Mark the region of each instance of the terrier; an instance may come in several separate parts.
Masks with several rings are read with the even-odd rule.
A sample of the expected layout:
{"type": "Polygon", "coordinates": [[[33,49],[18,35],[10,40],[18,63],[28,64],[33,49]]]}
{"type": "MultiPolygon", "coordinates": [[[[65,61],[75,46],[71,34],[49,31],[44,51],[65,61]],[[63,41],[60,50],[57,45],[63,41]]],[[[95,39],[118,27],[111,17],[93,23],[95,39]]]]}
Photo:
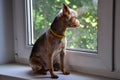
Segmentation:
{"type": "Polygon", "coordinates": [[[46,74],[48,70],[49,71],[51,75],[51,78],[58,78],[58,77],[54,72],[54,70],[58,70],[60,68],[63,74],[66,75],[71,74],[65,69],[64,64],[64,60],[66,52],[66,41],[65,32],[67,28],[75,28],[79,26],[80,24],[79,20],[75,18],[77,18],[77,13],[64,4],[63,5],[62,11],[61,9],[60,11],[55,18],[49,29],[41,36],[39,38],[35,43],[33,46],[29,60],[30,65],[35,73],[46,74]],[[58,60],[58,55],[60,58],[60,60],[58,60]]]}

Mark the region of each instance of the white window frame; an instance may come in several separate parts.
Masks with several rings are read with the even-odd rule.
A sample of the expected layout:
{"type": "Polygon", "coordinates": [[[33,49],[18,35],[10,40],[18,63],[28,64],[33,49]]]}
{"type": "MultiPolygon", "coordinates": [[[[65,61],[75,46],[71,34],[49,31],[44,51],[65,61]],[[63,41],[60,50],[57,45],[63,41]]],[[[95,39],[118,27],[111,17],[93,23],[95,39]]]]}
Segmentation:
{"type": "MultiPolygon", "coordinates": [[[[99,3],[98,8],[99,6],[98,13],[99,13],[98,16],[99,17],[98,22],[98,54],[94,54],[85,52],[72,51],[68,50],[67,51],[66,61],[69,68],[69,69],[81,72],[85,72],[89,73],[102,75],[107,76],[114,77],[112,74],[113,74],[114,69],[113,64],[114,64],[112,55],[113,55],[113,36],[113,4],[113,0],[99,0],[99,3]],[[111,74],[107,74],[108,73],[109,73],[111,74]]],[[[27,65],[29,61],[29,57],[31,52],[32,47],[27,45],[26,42],[26,36],[27,38],[26,31],[27,31],[26,24],[27,23],[26,18],[27,15],[24,13],[26,13],[25,2],[27,0],[13,0],[13,4],[14,26],[14,33],[15,47],[15,51],[16,55],[15,56],[16,62],[23,63],[27,63],[27,65]]],[[[115,78],[116,77],[120,77],[116,75],[115,78]]]]}
{"type": "Polygon", "coordinates": [[[120,61],[119,63],[120,59],[120,30],[119,32],[120,28],[120,0],[116,0],[116,4],[115,8],[116,6],[115,19],[115,51],[114,49],[115,53],[115,57],[114,55],[115,61],[115,66],[116,72],[119,72],[120,74],[120,61]]]}

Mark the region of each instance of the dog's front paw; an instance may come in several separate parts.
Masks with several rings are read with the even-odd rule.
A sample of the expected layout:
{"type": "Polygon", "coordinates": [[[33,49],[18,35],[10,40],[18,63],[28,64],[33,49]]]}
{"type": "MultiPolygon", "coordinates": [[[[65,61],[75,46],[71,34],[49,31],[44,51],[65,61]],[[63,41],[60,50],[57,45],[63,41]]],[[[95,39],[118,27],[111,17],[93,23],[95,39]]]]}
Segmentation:
{"type": "Polygon", "coordinates": [[[58,76],[54,74],[55,75],[53,75],[50,77],[56,79],[59,78],[58,76]]]}
{"type": "Polygon", "coordinates": [[[69,75],[71,73],[67,71],[64,71],[63,74],[65,75],[69,75]]]}
{"type": "Polygon", "coordinates": [[[70,73],[70,72],[64,69],[62,69],[63,74],[65,75],[69,75],[70,73]]]}

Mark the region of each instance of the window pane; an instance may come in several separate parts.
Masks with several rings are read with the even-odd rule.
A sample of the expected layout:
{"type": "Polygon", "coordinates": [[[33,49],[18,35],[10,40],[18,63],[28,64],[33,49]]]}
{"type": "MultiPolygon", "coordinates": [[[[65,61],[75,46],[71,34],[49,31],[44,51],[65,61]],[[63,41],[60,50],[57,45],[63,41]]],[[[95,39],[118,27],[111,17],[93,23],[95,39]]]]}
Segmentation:
{"type": "Polygon", "coordinates": [[[32,0],[32,14],[34,33],[34,42],[38,39],[40,35],[44,32],[50,27],[51,23],[55,17],[58,12],[60,11],[62,3],[64,3],[68,5],[71,8],[77,11],[78,13],[78,19],[79,19],[81,23],[80,27],[79,27],[75,29],[68,29],[66,33],[67,39],[67,48],[73,49],[77,49],[92,50],[97,50],[97,37],[98,19],[97,11],[98,9],[98,0],[32,0]]]}

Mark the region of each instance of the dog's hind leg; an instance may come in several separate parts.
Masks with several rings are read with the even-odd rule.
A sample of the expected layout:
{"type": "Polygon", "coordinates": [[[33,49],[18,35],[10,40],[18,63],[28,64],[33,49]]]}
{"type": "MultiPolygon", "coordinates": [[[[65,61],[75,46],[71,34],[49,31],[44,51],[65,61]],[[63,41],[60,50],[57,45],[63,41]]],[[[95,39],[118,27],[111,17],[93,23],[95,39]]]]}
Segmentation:
{"type": "Polygon", "coordinates": [[[31,58],[30,61],[30,66],[31,66],[34,73],[37,74],[45,74],[43,75],[47,74],[47,71],[49,71],[44,69],[44,68],[40,63],[39,59],[35,58],[31,58]]]}

